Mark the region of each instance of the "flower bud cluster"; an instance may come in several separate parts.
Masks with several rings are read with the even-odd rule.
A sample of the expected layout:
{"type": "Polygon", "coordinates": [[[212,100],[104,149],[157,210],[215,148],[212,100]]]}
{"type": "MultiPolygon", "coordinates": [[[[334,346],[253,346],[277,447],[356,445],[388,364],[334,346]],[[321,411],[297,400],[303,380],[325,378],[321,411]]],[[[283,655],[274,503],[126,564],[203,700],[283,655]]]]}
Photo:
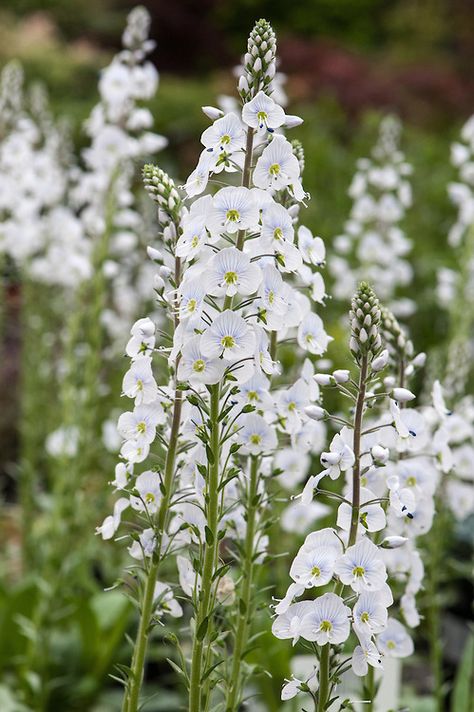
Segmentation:
{"type": "Polygon", "coordinates": [[[414,351],[413,343],[407,336],[394,315],[389,309],[382,307],[381,312],[381,331],[384,341],[392,353],[396,355],[397,360],[407,361],[413,357],[414,351]]]}
{"type": "Polygon", "coordinates": [[[265,19],[260,19],[255,25],[249,37],[247,51],[243,59],[244,71],[239,82],[239,92],[243,103],[247,103],[261,91],[269,93],[269,88],[276,71],[276,37],[270,24],[265,19]]]}
{"type": "Polygon", "coordinates": [[[158,204],[160,211],[160,217],[159,221],[161,225],[165,225],[170,222],[177,222],[182,205],[182,200],[176,188],[173,180],[161,169],[157,166],[150,164],[146,164],[143,169],[143,180],[145,188],[149,196],[158,204]]]}
{"type": "Polygon", "coordinates": [[[349,314],[351,329],[350,348],[351,352],[359,363],[362,356],[367,356],[371,359],[376,358],[382,347],[382,341],[379,328],[381,316],[381,311],[378,299],[371,287],[366,283],[361,283],[351,302],[351,309],[349,314]]]}

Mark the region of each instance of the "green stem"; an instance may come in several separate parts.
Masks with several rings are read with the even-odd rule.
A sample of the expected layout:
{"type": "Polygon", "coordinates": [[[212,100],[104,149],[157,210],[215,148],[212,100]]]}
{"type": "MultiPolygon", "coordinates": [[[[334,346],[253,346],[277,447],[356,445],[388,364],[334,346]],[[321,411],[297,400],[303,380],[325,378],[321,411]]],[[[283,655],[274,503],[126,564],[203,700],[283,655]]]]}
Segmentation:
{"type": "Polygon", "coordinates": [[[367,712],[373,712],[374,708],[374,704],[376,695],[375,688],[375,671],[373,667],[369,665],[366,684],[368,693],[369,701],[366,708],[367,712]]]}
{"type": "Polygon", "coordinates": [[[258,478],[259,462],[258,457],[252,456],[251,462],[250,479],[248,484],[247,501],[247,524],[244,548],[244,563],[242,583],[241,602],[241,614],[239,618],[232,654],[233,658],[230,684],[227,695],[226,712],[232,712],[238,707],[240,696],[240,689],[241,681],[240,670],[243,652],[247,642],[249,629],[251,622],[251,597],[253,585],[254,569],[254,544],[256,527],[258,478]]]}
{"type": "Polygon", "coordinates": [[[445,547],[442,533],[444,523],[442,519],[442,502],[439,498],[436,509],[439,515],[435,517],[430,539],[430,555],[428,560],[427,583],[427,589],[429,604],[427,613],[428,617],[428,628],[429,650],[431,666],[434,682],[436,706],[436,712],[443,712],[445,708],[443,670],[443,657],[441,631],[441,609],[439,599],[439,593],[441,586],[438,573],[441,567],[445,547]]]}
{"type": "Polygon", "coordinates": [[[356,541],[360,515],[360,461],[361,439],[363,412],[366,387],[368,364],[368,358],[365,354],[362,358],[360,370],[358,391],[354,421],[353,449],[355,460],[353,470],[352,493],[352,511],[350,532],[349,533],[348,546],[354,545],[356,541]]]}
{"type": "Polygon", "coordinates": [[[327,642],[321,649],[319,676],[319,688],[317,712],[325,712],[329,693],[329,664],[330,646],[327,642]]]}
{"type": "MultiPolygon", "coordinates": [[[[140,614],[140,621],[132,657],[130,681],[127,686],[122,706],[122,712],[134,712],[138,709],[140,692],[144,674],[144,668],[149,637],[151,630],[151,620],[153,611],[154,593],[160,565],[162,560],[162,552],[163,538],[166,531],[170,510],[170,504],[173,491],[173,482],[178,444],[182,405],[182,392],[176,388],[174,395],[173,410],[170,437],[165,461],[162,497],[156,518],[157,532],[157,541],[151,564],[147,573],[140,614]]],[[[181,277],[181,266],[179,258],[175,259],[175,280],[178,285],[181,277]]],[[[175,328],[179,325],[177,303],[175,309],[175,328]]],[[[175,374],[179,365],[179,355],[175,364],[175,374]]]]}
{"type": "Polygon", "coordinates": [[[201,686],[203,651],[209,644],[206,634],[206,620],[209,628],[209,617],[211,613],[211,597],[213,585],[213,578],[218,552],[218,531],[219,497],[218,493],[219,479],[220,449],[219,415],[220,393],[220,387],[218,384],[210,387],[210,447],[212,454],[212,462],[209,463],[207,488],[207,525],[209,532],[204,543],[204,561],[201,580],[201,588],[195,622],[195,626],[191,664],[189,698],[189,712],[198,712],[202,709],[201,686]]]}

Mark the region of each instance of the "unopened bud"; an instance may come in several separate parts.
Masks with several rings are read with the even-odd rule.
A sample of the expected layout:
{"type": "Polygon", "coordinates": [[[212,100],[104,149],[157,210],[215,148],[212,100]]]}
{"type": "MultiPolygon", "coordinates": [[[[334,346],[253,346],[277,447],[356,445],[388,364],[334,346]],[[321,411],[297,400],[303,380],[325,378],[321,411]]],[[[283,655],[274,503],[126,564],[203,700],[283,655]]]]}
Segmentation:
{"type": "Polygon", "coordinates": [[[323,408],[315,405],[311,405],[304,408],[304,412],[309,418],[313,420],[318,421],[325,419],[327,415],[327,411],[323,408]]]}
{"type": "Polygon", "coordinates": [[[397,401],[402,403],[410,401],[415,399],[415,395],[410,391],[404,388],[394,388],[392,392],[392,397],[397,401]]]}

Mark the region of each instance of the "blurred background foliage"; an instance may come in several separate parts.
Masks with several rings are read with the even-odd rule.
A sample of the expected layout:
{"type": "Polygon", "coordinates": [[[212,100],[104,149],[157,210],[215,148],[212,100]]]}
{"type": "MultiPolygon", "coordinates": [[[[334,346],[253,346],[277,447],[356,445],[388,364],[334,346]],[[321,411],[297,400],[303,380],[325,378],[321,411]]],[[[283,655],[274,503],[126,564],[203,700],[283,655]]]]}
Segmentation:
{"type": "MultiPolygon", "coordinates": [[[[160,87],[152,105],[157,131],[169,138],[169,146],[159,157],[160,166],[183,181],[194,166],[199,152],[198,136],[209,123],[199,107],[215,103],[218,94],[234,94],[233,66],[237,64],[255,19],[265,17],[273,23],[279,39],[280,68],[288,77],[289,112],[303,116],[305,123],[291,134],[302,141],[306,153],[305,188],[313,195],[303,221],[330,246],[332,238],[340,232],[351,206],[347,192],[358,158],[367,155],[375,141],[380,117],[391,110],[404,120],[402,147],[413,168],[414,207],[408,213],[404,227],[414,246],[412,254],[416,277],[408,291],[417,297],[418,309],[409,322],[417,350],[440,350],[447,341],[448,318],[437,308],[434,291],[436,269],[442,265],[455,266],[445,238],[455,215],[445,188],[456,175],[449,161],[450,145],[474,107],[474,40],[474,3],[470,0],[192,0],[146,0],[153,19],[151,34],[158,42],[153,58],[161,75],[160,87]]],[[[54,114],[68,116],[77,149],[86,141],[80,126],[97,100],[97,74],[117,49],[127,13],[135,3],[113,0],[2,0],[0,11],[0,66],[15,56],[24,66],[27,82],[40,81],[47,86],[54,114]]],[[[109,690],[96,702],[112,659],[119,660],[128,605],[125,599],[91,591],[57,612],[57,628],[46,646],[55,652],[47,662],[56,686],[49,709],[94,709],[100,712],[118,709],[118,688],[109,690]],[[68,671],[61,664],[66,648],[68,652],[68,671]]],[[[38,581],[28,579],[0,590],[0,610],[4,640],[15,638],[12,625],[24,625],[22,646],[37,632],[28,625],[27,615],[38,581]]],[[[275,679],[262,678],[261,686],[271,710],[279,710],[280,679],[287,674],[290,651],[267,634],[254,662],[270,662],[275,679]]],[[[2,458],[14,461],[17,417],[12,396],[16,367],[4,362],[0,398],[2,412],[0,441],[10,444],[2,458]]],[[[329,302],[325,317],[335,338],[328,355],[340,363],[344,344],[340,307],[329,302]]],[[[163,640],[153,649],[151,666],[157,666],[163,686],[168,685],[167,642],[163,640]]],[[[469,590],[448,591],[451,609],[461,617],[469,614],[469,590]]],[[[171,691],[162,708],[160,698],[144,709],[171,711],[179,705],[171,691]]],[[[0,709],[4,712],[18,712],[21,708],[8,701],[8,689],[0,684],[0,709]]],[[[429,700],[426,704],[418,686],[418,701],[411,710],[432,710],[429,700]]],[[[0,646],[0,672],[8,669],[7,650],[0,646]]],[[[462,548],[467,532],[451,541],[452,550],[462,548]]],[[[422,663],[414,672],[415,682],[428,674],[422,663]]],[[[287,584],[286,564],[282,559],[282,588],[287,584]]],[[[15,332],[10,339],[19,349],[20,335],[15,332]]],[[[279,542],[280,551],[291,548],[290,542],[279,542]]],[[[25,650],[10,650],[9,655],[25,655],[25,650]]]]}

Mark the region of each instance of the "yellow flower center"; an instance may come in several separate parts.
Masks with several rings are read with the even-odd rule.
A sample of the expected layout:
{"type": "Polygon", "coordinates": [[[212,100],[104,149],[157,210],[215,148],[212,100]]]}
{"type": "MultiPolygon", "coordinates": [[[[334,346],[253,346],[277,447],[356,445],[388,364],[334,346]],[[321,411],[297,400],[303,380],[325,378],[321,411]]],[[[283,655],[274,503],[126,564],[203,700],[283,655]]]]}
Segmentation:
{"type": "Polygon", "coordinates": [[[226,216],[227,221],[232,222],[236,222],[239,220],[240,216],[239,212],[235,209],[231,209],[227,211],[226,216]]]}
{"type": "Polygon", "coordinates": [[[271,304],[275,303],[274,302],[275,296],[273,291],[270,291],[268,295],[268,302],[271,304]]]}
{"type": "Polygon", "coordinates": [[[232,348],[235,346],[235,340],[232,336],[228,335],[221,338],[221,344],[225,349],[232,348]]]}
{"type": "Polygon", "coordinates": [[[198,373],[202,373],[204,371],[205,367],[205,362],[201,359],[199,359],[194,362],[193,366],[193,370],[198,373]]]}
{"type": "Polygon", "coordinates": [[[145,500],[147,504],[150,504],[154,502],[155,501],[155,497],[153,493],[149,492],[145,495],[145,500]]]}
{"type": "Polygon", "coordinates": [[[274,239],[279,240],[283,239],[283,233],[281,229],[279,227],[275,229],[273,235],[274,239]]]}
{"type": "Polygon", "coordinates": [[[222,136],[221,137],[220,141],[221,145],[226,145],[230,143],[231,139],[229,135],[226,134],[222,136]]]}
{"type": "Polygon", "coordinates": [[[296,405],[295,402],[290,402],[288,405],[288,409],[291,413],[292,412],[296,409],[296,405]]]}
{"type": "Polygon", "coordinates": [[[257,115],[258,120],[260,124],[265,123],[267,119],[267,115],[266,112],[262,111],[259,111],[257,115]]]}
{"type": "Polygon", "coordinates": [[[146,423],[142,421],[138,423],[136,428],[138,433],[143,434],[146,432],[146,423]]]}
{"type": "Polygon", "coordinates": [[[364,568],[360,566],[356,566],[353,570],[352,572],[355,577],[361,577],[364,575],[365,571],[365,569],[364,568]]]}
{"type": "Polygon", "coordinates": [[[136,384],[137,389],[141,391],[143,390],[143,381],[141,379],[137,379],[136,384]]]}
{"type": "Polygon", "coordinates": [[[319,577],[321,573],[320,568],[317,566],[313,566],[311,570],[311,573],[313,577],[319,577]]]}
{"type": "Polygon", "coordinates": [[[369,616],[368,612],[363,612],[361,615],[361,621],[365,623],[367,623],[369,620],[369,616]]]}
{"type": "Polygon", "coordinates": [[[234,285],[238,282],[238,277],[237,273],[232,271],[229,271],[225,273],[224,280],[226,284],[230,285],[234,285]]]}
{"type": "Polygon", "coordinates": [[[394,641],[390,640],[388,641],[387,641],[386,645],[388,649],[392,650],[396,648],[396,645],[394,641]]]}
{"type": "Polygon", "coordinates": [[[252,434],[250,437],[250,442],[254,445],[259,445],[261,442],[261,436],[257,434],[252,434]]]}
{"type": "Polygon", "coordinates": [[[191,244],[192,248],[196,248],[198,246],[199,242],[199,237],[198,235],[194,235],[191,241],[191,244]]]}
{"type": "Polygon", "coordinates": [[[412,487],[416,485],[417,483],[416,477],[415,476],[411,476],[407,478],[406,483],[408,486],[412,487]]]}
{"type": "Polygon", "coordinates": [[[255,401],[259,400],[257,392],[253,391],[249,391],[248,394],[248,400],[251,401],[255,401]]]}
{"type": "Polygon", "coordinates": [[[331,631],[333,626],[332,625],[330,621],[326,620],[325,620],[321,622],[320,626],[320,630],[324,632],[329,632],[331,631]]]}
{"type": "Polygon", "coordinates": [[[187,311],[191,313],[195,311],[197,307],[197,303],[196,299],[193,298],[189,300],[187,304],[187,311]]]}
{"type": "Polygon", "coordinates": [[[273,176],[278,176],[280,172],[280,165],[276,163],[270,166],[269,173],[273,176]]]}

